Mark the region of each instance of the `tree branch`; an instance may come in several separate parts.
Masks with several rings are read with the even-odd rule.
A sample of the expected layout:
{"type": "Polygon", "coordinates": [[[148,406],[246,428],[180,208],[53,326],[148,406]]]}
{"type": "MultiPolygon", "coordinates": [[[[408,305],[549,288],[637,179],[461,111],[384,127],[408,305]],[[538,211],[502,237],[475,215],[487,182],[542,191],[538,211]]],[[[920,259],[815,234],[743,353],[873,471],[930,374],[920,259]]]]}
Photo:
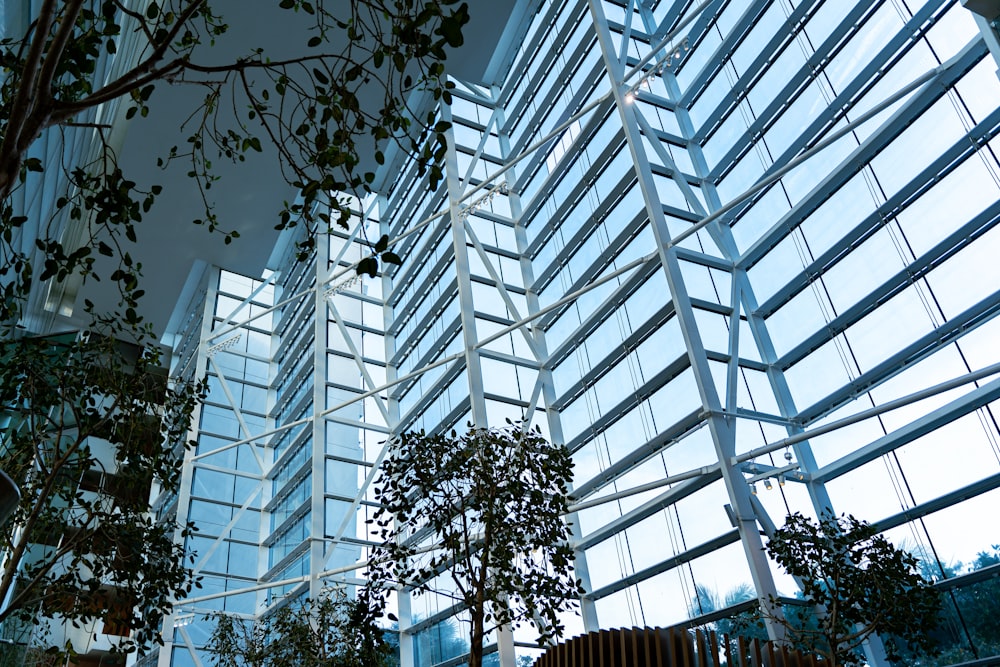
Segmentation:
{"type": "Polygon", "coordinates": [[[34,106],[43,108],[47,107],[52,97],[52,83],[66,47],[70,41],[76,28],[76,22],[85,0],[66,0],[65,9],[61,17],[59,26],[46,54],[41,70],[34,83],[32,92],[36,101],[34,106]]]}
{"type": "Polygon", "coordinates": [[[156,44],[151,54],[143,61],[117,79],[86,97],[75,102],[65,102],[57,105],[61,116],[68,118],[83,110],[122,96],[151,81],[163,78],[170,72],[180,67],[189,58],[187,54],[174,59],[162,67],[155,67],[161,61],[181,30],[199,11],[207,0],[193,0],[179,15],[174,24],[167,33],[160,44],[156,44]]]}
{"type": "Polygon", "coordinates": [[[0,158],[3,168],[0,172],[0,191],[4,196],[8,193],[15,176],[14,172],[20,165],[20,153],[21,137],[24,127],[28,120],[33,115],[30,111],[35,81],[42,58],[48,33],[55,17],[56,0],[44,0],[36,21],[30,49],[20,76],[16,95],[12,104],[5,135],[0,147],[0,158]],[[17,163],[11,165],[12,160],[17,163]]]}

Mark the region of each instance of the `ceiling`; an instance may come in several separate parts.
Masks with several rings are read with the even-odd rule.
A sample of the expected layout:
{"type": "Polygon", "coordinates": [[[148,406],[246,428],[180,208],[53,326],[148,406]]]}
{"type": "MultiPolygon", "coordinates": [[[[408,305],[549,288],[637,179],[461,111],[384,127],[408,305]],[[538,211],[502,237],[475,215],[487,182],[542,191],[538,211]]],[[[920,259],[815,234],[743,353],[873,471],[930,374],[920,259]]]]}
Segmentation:
{"type": "MultiPolygon", "coordinates": [[[[197,268],[212,265],[249,275],[260,275],[279,237],[274,228],[282,203],[296,194],[281,176],[273,149],[251,155],[239,166],[219,161],[214,166],[219,179],[208,192],[221,228],[239,231],[240,238],[226,246],[221,233],[211,233],[190,221],[204,217],[204,207],[194,181],[185,175],[191,166],[179,163],[162,170],[156,162],[175,145],[183,146],[189,132],[180,129],[204,93],[193,85],[160,85],[151,99],[148,117],[130,120],[120,160],[124,173],[141,187],[158,184],[164,187],[160,198],[138,227],[138,243],[130,252],[142,265],[144,296],[141,311],[159,336],[164,333],[190,273],[197,268]]],[[[254,2],[254,12],[246,12],[247,0],[223,0],[215,3],[217,11],[226,17],[230,29],[202,59],[210,64],[226,62],[261,45],[272,59],[294,55],[307,38],[305,17],[277,8],[277,2],[254,2]]],[[[470,23],[464,30],[465,45],[448,55],[448,72],[462,80],[478,82],[496,74],[495,53],[513,13],[527,0],[471,0],[470,23]]],[[[81,285],[77,297],[78,306],[86,297],[106,311],[115,307],[116,294],[106,282],[81,285]]],[[[63,319],[64,326],[72,323],[73,317],[63,319]]]]}

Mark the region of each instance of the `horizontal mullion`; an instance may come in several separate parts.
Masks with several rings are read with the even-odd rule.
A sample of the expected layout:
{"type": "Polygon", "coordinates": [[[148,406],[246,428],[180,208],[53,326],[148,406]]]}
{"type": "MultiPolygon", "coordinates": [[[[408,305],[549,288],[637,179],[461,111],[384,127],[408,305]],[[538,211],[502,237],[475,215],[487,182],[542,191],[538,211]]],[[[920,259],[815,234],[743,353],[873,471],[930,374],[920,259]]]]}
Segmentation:
{"type": "MultiPolygon", "coordinates": [[[[674,251],[679,259],[691,263],[725,272],[732,272],[734,268],[733,263],[722,258],[710,255],[681,246],[675,246],[674,251]]],[[[694,219],[692,222],[697,222],[697,216],[690,214],[694,219]]],[[[673,215],[673,211],[664,211],[669,214],[673,215]]]]}
{"type": "MultiPolygon", "coordinates": [[[[668,320],[674,314],[673,301],[663,306],[649,319],[617,345],[605,350],[603,356],[591,365],[591,369],[552,402],[551,408],[561,410],[582,395],[587,388],[592,386],[624,360],[629,353],[634,350],[668,320]]],[[[579,347],[594,330],[582,331],[578,329],[573,341],[574,347],[579,347]]],[[[572,363],[571,358],[567,357],[562,363],[572,363]]]]}
{"type": "MultiPolygon", "coordinates": [[[[741,135],[712,169],[707,179],[718,183],[728,172],[752,147],[757,138],[763,135],[778,121],[783,110],[789,107],[807,90],[810,83],[823,76],[822,68],[845,48],[850,38],[864,26],[859,20],[867,13],[876,9],[882,3],[875,3],[874,8],[860,2],[849,13],[847,17],[809,57],[801,68],[792,75],[782,89],[741,135]]],[[[821,131],[825,122],[846,112],[845,107],[870,76],[857,75],[836,98],[844,103],[834,102],[824,109],[801,136],[810,136],[821,131]]],[[[706,119],[699,131],[702,142],[709,140],[720,125],[738,108],[735,104],[726,109],[718,108],[706,119]]],[[[901,46],[910,36],[899,34],[872,58],[868,67],[880,68],[894,53],[892,45],[901,46]]]]}
{"type": "MultiPolygon", "coordinates": [[[[831,173],[776,224],[741,255],[737,263],[740,268],[750,268],[760,260],[764,255],[833,194],[857,174],[860,165],[866,164],[887,147],[928,109],[945,95],[950,88],[988,54],[985,44],[980,39],[970,43],[951,66],[938,75],[936,85],[926,85],[908,98],[900,109],[836,167],[831,173]]],[[[762,178],[781,167],[787,161],[784,156],[763,174],[762,178]]],[[[738,211],[746,208],[747,204],[742,204],[733,210],[738,211]]]]}
{"type": "MultiPolygon", "coordinates": [[[[333,501],[352,503],[357,501],[360,506],[369,507],[377,509],[383,509],[385,506],[375,502],[363,499],[359,500],[353,497],[329,493],[324,493],[324,499],[335,500],[333,501]]],[[[349,539],[343,537],[340,539],[349,539]]]]}
{"type": "Polygon", "coordinates": [[[589,427],[567,443],[567,448],[573,453],[588,441],[596,437],[631,410],[690,367],[690,361],[686,353],[682,353],[673,361],[668,364],[640,387],[633,392],[624,396],[618,403],[612,406],[600,417],[592,422],[589,427]]]}
{"type": "MultiPolygon", "coordinates": [[[[342,417],[332,413],[322,414],[322,419],[327,422],[331,422],[363,430],[367,430],[383,434],[389,434],[389,428],[369,422],[342,417]]],[[[384,394],[378,398],[385,398],[384,394]]]]}
{"type": "MultiPolygon", "coordinates": [[[[737,360],[739,368],[761,372],[766,372],[768,369],[767,365],[760,362],[749,359],[740,356],[737,360]]],[[[731,355],[722,351],[706,350],[706,356],[709,361],[721,363],[728,363],[731,359],[731,355]]]]}
{"type": "MultiPolygon", "coordinates": [[[[553,368],[561,363],[578,345],[579,340],[594,330],[615,310],[619,307],[655,273],[660,269],[660,264],[653,262],[649,262],[636,270],[615,289],[601,305],[581,321],[580,325],[551,353],[545,363],[545,368],[553,368]]],[[[672,309],[672,301],[662,307],[672,309]]]]}
{"type": "Polygon", "coordinates": [[[540,366],[539,362],[532,358],[526,358],[507,353],[500,352],[486,348],[480,348],[479,353],[480,357],[534,370],[539,370],[540,366]]]}
{"type": "MultiPolygon", "coordinates": [[[[840,241],[813,261],[776,293],[757,308],[755,315],[767,318],[807,287],[875,233],[890,219],[902,212],[949,174],[960,166],[983,145],[1000,132],[1000,110],[997,110],[965,136],[961,138],[932,163],[845,235],[840,241]]],[[[984,219],[979,223],[969,222],[960,229],[966,230],[971,223],[974,227],[968,233],[989,222],[984,219]]],[[[961,234],[954,233],[948,237],[957,242],[963,238],[961,234]]],[[[976,216],[975,220],[983,218],[987,211],[976,216]]],[[[986,210],[994,211],[995,205],[986,210]]]]}
{"type": "MultiPolygon", "coordinates": [[[[647,158],[649,160],[650,168],[653,174],[669,178],[673,178],[675,171],[665,166],[660,164],[653,159],[647,158]]],[[[676,173],[690,186],[702,188],[705,182],[702,178],[682,171],[677,168],[676,173]]],[[[657,156],[656,160],[660,159],[657,156]]]]}
{"type": "MultiPolygon", "coordinates": [[[[669,133],[653,126],[654,138],[662,142],[668,143],[678,148],[686,150],[690,145],[690,141],[680,136],[669,133]]],[[[645,135],[644,130],[641,134],[645,135]]]]}
{"type": "Polygon", "coordinates": [[[963,335],[1000,313],[1000,291],[996,291],[942,325],[926,334],[859,377],[847,383],[844,387],[817,401],[796,416],[796,421],[806,426],[832,412],[878,385],[893,377],[907,368],[959,339],[963,335]]]}

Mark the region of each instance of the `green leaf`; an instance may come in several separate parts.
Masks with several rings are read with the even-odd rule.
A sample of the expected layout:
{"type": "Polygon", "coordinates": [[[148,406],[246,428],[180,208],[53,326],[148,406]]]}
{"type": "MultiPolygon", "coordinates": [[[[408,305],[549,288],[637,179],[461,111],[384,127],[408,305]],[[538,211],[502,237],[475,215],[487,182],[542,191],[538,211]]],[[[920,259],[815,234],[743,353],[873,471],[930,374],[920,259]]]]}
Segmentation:
{"type": "Polygon", "coordinates": [[[356,268],[357,275],[362,275],[366,274],[373,278],[376,277],[378,270],[378,261],[373,257],[366,257],[359,262],[356,268]]]}
{"type": "Polygon", "coordinates": [[[462,25],[468,21],[467,7],[464,2],[459,10],[451,16],[445,18],[435,32],[443,37],[449,46],[456,48],[462,45],[464,42],[462,31],[462,25]]]}
{"type": "Polygon", "coordinates": [[[402,264],[402,260],[397,254],[390,251],[386,251],[381,254],[382,261],[389,264],[400,265],[402,264]]]}
{"type": "Polygon", "coordinates": [[[388,235],[382,235],[374,245],[374,250],[378,253],[385,251],[388,247],[389,239],[388,235]]]}

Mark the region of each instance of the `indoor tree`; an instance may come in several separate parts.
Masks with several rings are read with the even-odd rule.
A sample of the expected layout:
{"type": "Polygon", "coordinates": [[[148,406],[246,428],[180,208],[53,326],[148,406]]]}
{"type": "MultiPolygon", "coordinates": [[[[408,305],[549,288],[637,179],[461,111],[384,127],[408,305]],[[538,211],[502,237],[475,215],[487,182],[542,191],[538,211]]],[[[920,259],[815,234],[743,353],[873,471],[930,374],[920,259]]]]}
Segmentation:
{"type": "MultiPolygon", "coordinates": [[[[112,336],[92,333],[88,335],[30,336],[0,340],[0,404],[4,420],[0,436],[0,462],[21,489],[21,502],[0,532],[0,551],[4,556],[0,577],[0,622],[29,627],[54,618],[79,626],[101,621],[104,628],[120,627],[120,649],[127,651],[157,641],[160,619],[171,611],[171,599],[186,595],[195,584],[185,563],[183,547],[174,541],[175,525],[157,521],[148,513],[151,484],[171,489],[179,477],[178,452],[183,450],[191,412],[202,386],[168,382],[158,358],[112,336]]],[[[182,538],[192,528],[182,527],[182,538]]]]}
{"type": "MultiPolygon", "coordinates": [[[[0,410],[7,416],[0,439],[0,466],[22,487],[21,505],[1,533],[4,569],[0,581],[0,622],[18,619],[29,626],[51,616],[82,624],[100,618],[137,626],[124,648],[138,648],[160,640],[157,619],[192,586],[179,545],[190,528],[155,522],[146,514],[151,483],[168,493],[177,483],[176,445],[181,447],[201,386],[150,382],[160,364],[159,347],[142,309],[142,267],[129,250],[141,237],[141,222],[164,191],[158,185],[142,189],[120,167],[114,137],[132,116],[146,116],[155,104],[183,88],[202,91],[186,125],[187,141],[161,158],[164,163],[182,161],[204,202],[204,215],[193,221],[215,231],[233,227],[209,196],[219,161],[240,162],[270,146],[297,198],[274,207],[275,226],[306,225],[302,255],[309,254],[316,235],[349,221],[347,194],[364,194],[374,179],[366,152],[382,163],[394,143],[417,159],[436,187],[448,124],[437,120],[436,105],[450,102],[450,84],[444,75],[445,48],[460,45],[468,9],[456,0],[270,0],[281,10],[309,18],[309,30],[298,37],[298,54],[279,60],[248,44],[245,53],[223,63],[213,56],[216,41],[228,28],[219,2],[207,0],[42,0],[17,6],[30,14],[14,25],[15,8],[8,7],[5,37],[0,42],[0,398],[0,410]],[[99,312],[87,301],[90,335],[44,338],[24,331],[29,302],[50,285],[76,278],[112,282],[121,298],[111,312],[99,312]],[[65,137],[84,130],[94,144],[83,152],[65,137]],[[115,580],[115,600],[100,582],[105,575],[115,580]],[[39,212],[24,203],[41,198],[51,202],[39,212]],[[98,454],[97,441],[112,452],[98,454]]],[[[371,251],[383,261],[400,261],[378,241],[371,251]]],[[[373,255],[360,269],[372,272],[373,255]]],[[[224,231],[227,244],[239,234],[224,231]]]]}
{"type": "MultiPolygon", "coordinates": [[[[864,641],[875,633],[892,636],[899,645],[913,650],[930,651],[934,650],[932,633],[938,622],[941,606],[939,595],[919,574],[917,560],[912,554],[897,548],[868,523],[849,515],[838,517],[828,514],[815,521],[799,513],[787,516],[785,525],[777,529],[766,545],[767,552],[785,571],[800,582],[803,599],[816,610],[808,622],[802,622],[795,614],[775,615],[774,620],[785,627],[788,639],[798,648],[822,655],[831,666],[864,664],[859,652],[864,641]]],[[[894,643],[887,643],[887,649],[894,654],[894,643]]]]}
{"type": "Polygon", "coordinates": [[[387,589],[398,588],[418,594],[430,592],[455,600],[456,611],[468,610],[471,667],[482,666],[484,637],[492,630],[528,622],[537,628],[540,645],[561,636],[563,627],[558,614],[574,607],[581,588],[574,576],[570,530],[564,518],[567,512],[567,496],[572,476],[572,458],[562,445],[550,443],[538,431],[525,428],[518,422],[502,428],[471,428],[463,434],[411,432],[399,436],[382,467],[374,495],[380,509],[374,514],[375,533],[381,544],[370,552],[368,571],[370,594],[377,600],[387,589]]]}
{"type": "Polygon", "coordinates": [[[223,613],[216,614],[216,625],[205,647],[217,667],[283,667],[290,665],[305,667],[386,667],[393,662],[393,649],[384,636],[386,631],[377,625],[377,617],[364,595],[350,599],[342,589],[326,589],[318,597],[291,600],[259,619],[250,620],[223,613]]]}
{"type": "MultiPolygon", "coordinates": [[[[126,292],[134,294],[139,271],[121,242],[136,239],[136,224],[161,193],[159,185],[142,192],[120,169],[110,135],[115,128],[97,111],[107,105],[123,104],[125,118],[146,114],[160,96],[169,95],[178,87],[196,87],[205,93],[186,124],[191,136],[161,159],[189,161],[188,172],[204,197],[205,216],[194,221],[213,230],[232,227],[216,211],[207,193],[214,180],[213,161],[241,161],[267,144],[275,151],[285,178],[299,195],[275,209],[278,228],[304,223],[309,228],[302,254],[309,252],[317,234],[336,224],[346,227],[351,213],[346,195],[363,195],[375,177],[362,155],[371,152],[380,164],[390,144],[398,144],[430,172],[431,188],[439,181],[449,123],[436,120],[437,103],[450,103],[450,84],[444,73],[445,48],[462,44],[462,26],[469,20],[466,5],[453,0],[273,0],[281,9],[310,16],[310,27],[292,57],[272,60],[263,49],[247,47],[245,54],[221,65],[212,58],[214,43],[229,27],[210,0],[40,0],[23,23],[23,33],[0,39],[0,271],[4,299],[0,300],[0,321],[11,321],[33,281],[61,278],[76,272],[94,277],[96,255],[107,255],[118,262],[110,278],[126,292]],[[24,243],[22,229],[46,229],[49,220],[31,221],[12,196],[20,188],[41,187],[32,172],[61,171],[62,187],[55,209],[68,211],[77,233],[65,235],[58,230],[24,243]],[[32,148],[42,134],[74,127],[92,128],[99,149],[84,160],[67,148],[53,161],[32,148]],[[138,42],[119,54],[119,44],[129,40],[138,42]],[[122,67],[106,67],[116,57],[122,67]]],[[[380,250],[385,262],[399,258],[380,250]]],[[[229,231],[226,242],[239,234],[229,231]]]]}

